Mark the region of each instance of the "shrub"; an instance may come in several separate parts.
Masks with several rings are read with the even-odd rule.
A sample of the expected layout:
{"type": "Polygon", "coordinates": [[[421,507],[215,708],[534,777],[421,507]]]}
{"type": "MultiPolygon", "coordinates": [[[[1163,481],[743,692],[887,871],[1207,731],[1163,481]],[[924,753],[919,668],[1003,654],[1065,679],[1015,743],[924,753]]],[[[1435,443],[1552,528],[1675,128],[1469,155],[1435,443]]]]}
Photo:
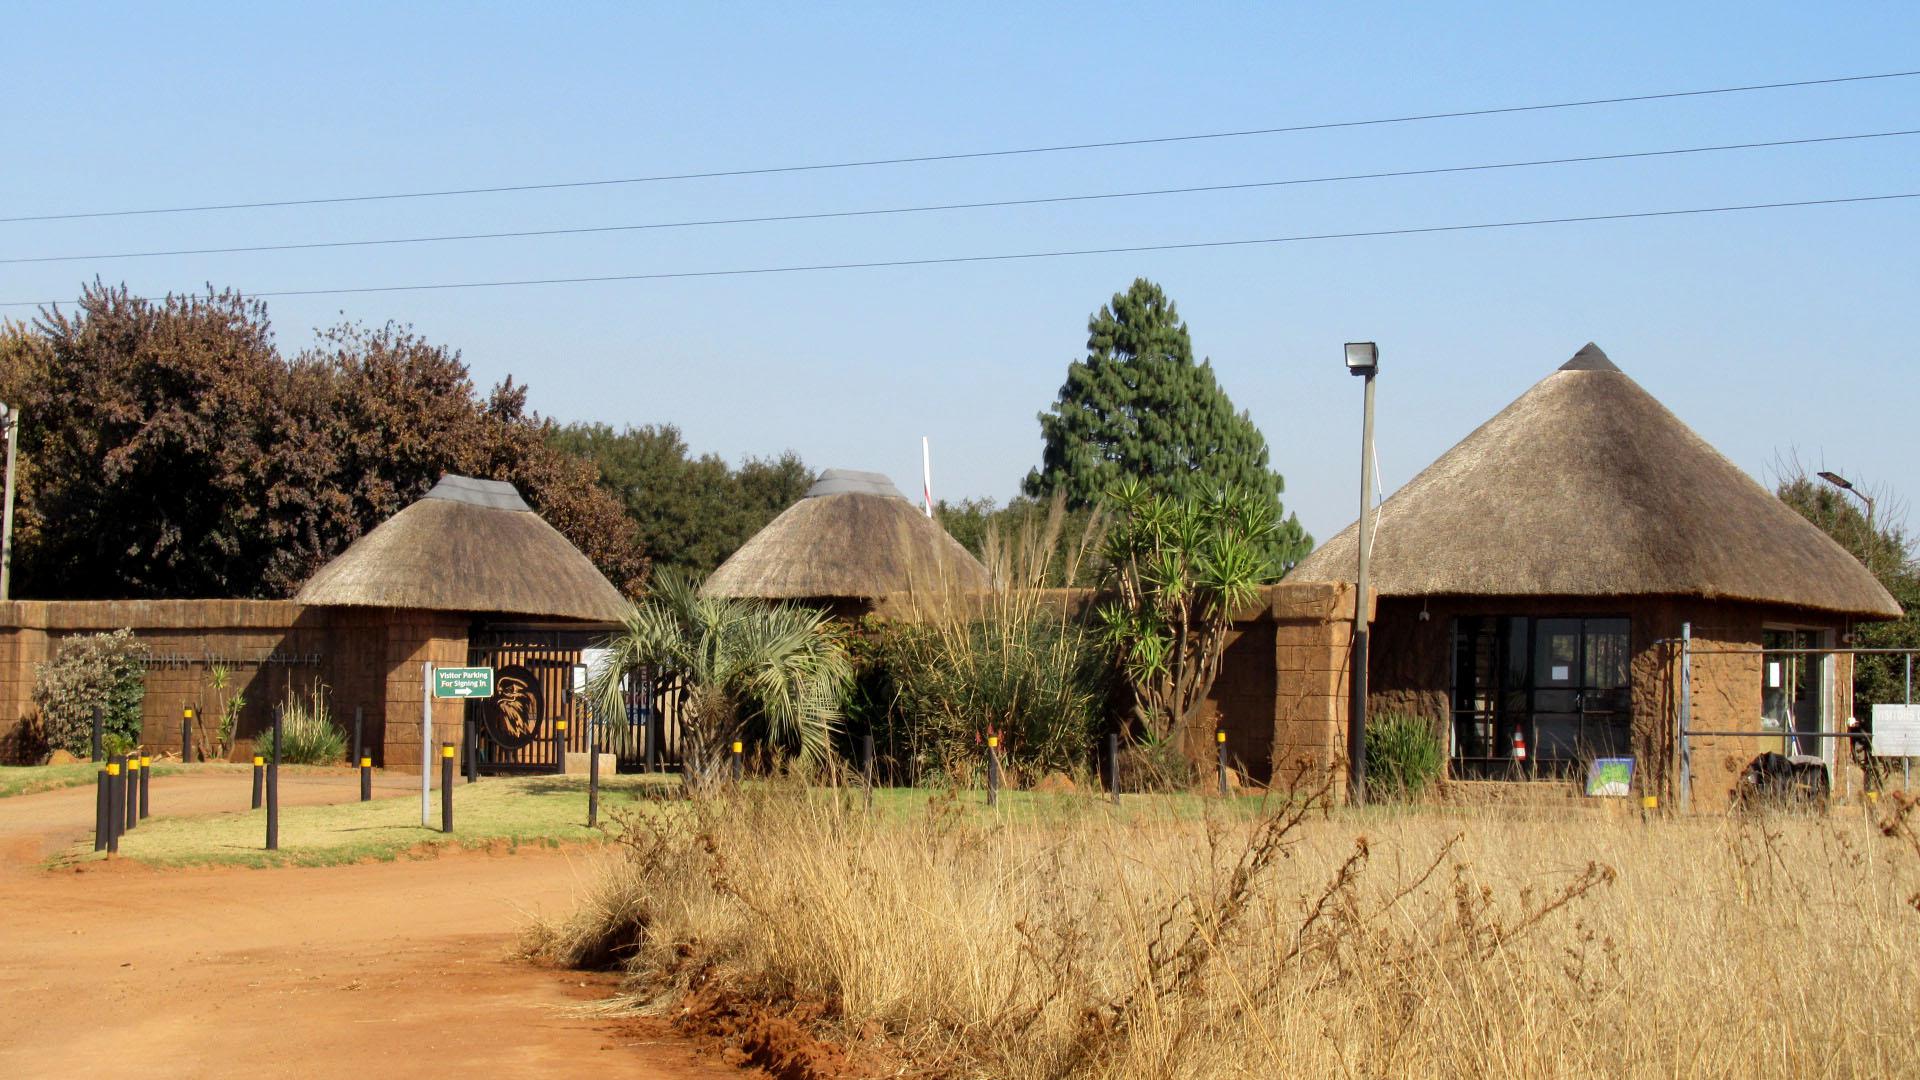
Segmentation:
{"type": "Polygon", "coordinates": [[[37,666],[33,700],[39,711],[41,731],[49,749],[62,749],[85,759],[91,752],[92,708],[97,705],[103,709],[103,736],[137,744],[141,732],[147,651],[127,629],[65,638],[53,660],[37,666]]]}
{"type": "Polygon", "coordinates": [[[1419,717],[1390,711],[1368,721],[1365,732],[1366,775],[1368,790],[1376,797],[1386,799],[1410,799],[1416,797],[1439,777],[1443,763],[1444,752],[1440,739],[1429,722],[1419,717]]]}
{"type": "MultiPolygon", "coordinates": [[[[282,734],[280,758],[281,763],[318,765],[342,763],[346,756],[346,735],[333,723],[326,697],[326,686],[316,681],[305,696],[297,694],[290,688],[282,705],[282,734]]],[[[272,734],[270,726],[255,737],[256,754],[272,756],[272,734]]]]}
{"type": "Polygon", "coordinates": [[[916,597],[918,619],[883,626],[878,635],[878,657],[893,691],[893,714],[919,768],[960,769],[980,759],[988,734],[1000,736],[1003,762],[1017,772],[1071,771],[1088,759],[1104,705],[1110,663],[1084,618],[1041,588],[1053,573],[1064,510],[1058,500],[1045,522],[1028,519],[1012,537],[992,533],[985,544],[985,562],[999,585],[990,597],[916,597]]]}

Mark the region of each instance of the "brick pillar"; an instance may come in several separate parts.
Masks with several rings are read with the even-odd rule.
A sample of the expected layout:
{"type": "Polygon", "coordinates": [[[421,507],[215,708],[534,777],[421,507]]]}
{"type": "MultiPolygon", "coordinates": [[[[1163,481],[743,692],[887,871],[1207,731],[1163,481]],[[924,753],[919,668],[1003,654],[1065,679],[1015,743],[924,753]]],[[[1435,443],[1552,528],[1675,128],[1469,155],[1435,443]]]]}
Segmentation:
{"type": "Polygon", "coordinates": [[[1345,764],[1354,592],[1352,584],[1283,583],[1272,590],[1271,608],[1275,623],[1274,658],[1276,681],[1273,724],[1272,767],[1276,784],[1285,785],[1303,766],[1307,771],[1302,782],[1317,787],[1321,776],[1332,771],[1332,794],[1344,801],[1346,786],[1345,764]]]}

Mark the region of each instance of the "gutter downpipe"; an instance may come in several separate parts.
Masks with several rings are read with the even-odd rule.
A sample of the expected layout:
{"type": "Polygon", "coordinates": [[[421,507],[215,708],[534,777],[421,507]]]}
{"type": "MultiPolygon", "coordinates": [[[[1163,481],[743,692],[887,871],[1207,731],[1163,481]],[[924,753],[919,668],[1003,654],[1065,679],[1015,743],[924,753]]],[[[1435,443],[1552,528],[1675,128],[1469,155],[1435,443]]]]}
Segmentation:
{"type": "Polygon", "coordinates": [[[1691,658],[1691,622],[1685,622],[1682,628],[1681,647],[1680,697],[1678,717],[1679,752],[1679,790],[1677,794],[1677,805],[1682,813],[1688,812],[1690,801],[1691,775],[1690,746],[1691,658]]]}

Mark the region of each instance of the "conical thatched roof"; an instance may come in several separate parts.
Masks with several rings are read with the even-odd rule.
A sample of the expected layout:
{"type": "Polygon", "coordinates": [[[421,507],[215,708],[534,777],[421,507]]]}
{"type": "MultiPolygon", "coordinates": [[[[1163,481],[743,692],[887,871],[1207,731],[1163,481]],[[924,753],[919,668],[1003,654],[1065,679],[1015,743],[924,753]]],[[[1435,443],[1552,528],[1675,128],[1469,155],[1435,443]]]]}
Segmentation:
{"type": "Polygon", "coordinates": [[[617,621],[629,607],[618,591],[578,549],[529,507],[511,484],[446,474],[425,496],[364,535],[312,576],[294,599],[310,605],[407,608],[552,617],[597,621],[617,621]]]}
{"type": "MultiPolygon", "coordinates": [[[[1611,362],[1597,346],[1591,344],[1446,453],[1385,502],[1379,511],[1370,574],[1379,595],[1676,595],[1770,603],[1850,614],[1897,617],[1900,607],[1856,559],[1710,446],[1611,362]]],[[[1288,580],[1351,581],[1355,574],[1358,526],[1350,526],[1300,563],[1288,580]]]]}
{"type": "Polygon", "coordinates": [[[829,469],[806,494],[745,543],[708,578],[701,591],[707,595],[785,599],[838,598],[869,599],[915,592],[985,592],[991,585],[986,568],[932,520],[908,502],[883,474],[829,469]]]}

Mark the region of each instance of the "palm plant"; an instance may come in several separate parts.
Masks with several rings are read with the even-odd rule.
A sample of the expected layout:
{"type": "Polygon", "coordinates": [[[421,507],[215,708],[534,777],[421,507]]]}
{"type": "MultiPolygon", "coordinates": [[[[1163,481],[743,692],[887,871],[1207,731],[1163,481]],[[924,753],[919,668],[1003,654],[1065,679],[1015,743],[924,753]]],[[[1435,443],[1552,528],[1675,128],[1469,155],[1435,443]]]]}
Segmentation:
{"type": "Polygon", "coordinates": [[[769,740],[815,765],[831,753],[831,736],[839,721],[838,702],[853,673],[846,653],[829,632],[824,611],[752,600],[701,596],[692,582],[676,574],[661,573],[651,595],[635,603],[618,630],[604,644],[610,657],[590,678],[589,694],[606,716],[623,715],[622,683],[626,676],[648,671],[673,678],[680,700],[683,774],[690,788],[703,788],[721,779],[729,765],[729,748],[755,720],[764,723],[769,740]]]}

